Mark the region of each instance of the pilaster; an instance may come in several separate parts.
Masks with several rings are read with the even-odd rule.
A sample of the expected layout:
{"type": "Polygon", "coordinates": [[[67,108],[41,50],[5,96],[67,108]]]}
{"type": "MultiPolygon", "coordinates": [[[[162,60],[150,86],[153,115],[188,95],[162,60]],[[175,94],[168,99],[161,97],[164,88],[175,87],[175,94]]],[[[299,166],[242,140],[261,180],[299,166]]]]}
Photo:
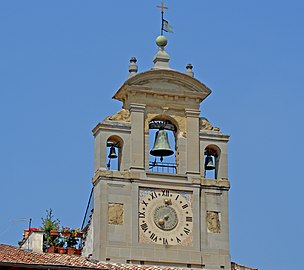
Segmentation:
{"type": "Polygon", "coordinates": [[[131,128],[130,151],[130,159],[131,163],[130,166],[130,170],[145,170],[145,158],[144,129],[145,108],[144,104],[131,103],[129,106],[129,110],[131,115],[131,128]]]}
{"type": "Polygon", "coordinates": [[[186,121],[186,131],[187,135],[186,150],[186,161],[187,167],[186,174],[195,174],[195,175],[200,173],[200,165],[199,136],[199,116],[200,112],[199,110],[191,109],[185,109],[186,121]]]}

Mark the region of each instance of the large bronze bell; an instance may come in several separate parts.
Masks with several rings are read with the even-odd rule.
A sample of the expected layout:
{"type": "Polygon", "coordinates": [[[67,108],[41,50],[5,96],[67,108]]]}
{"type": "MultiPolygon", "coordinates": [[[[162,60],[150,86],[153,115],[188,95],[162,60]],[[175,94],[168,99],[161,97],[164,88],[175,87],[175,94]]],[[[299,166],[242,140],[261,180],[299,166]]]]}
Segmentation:
{"type": "Polygon", "coordinates": [[[110,148],[110,152],[108,156],[108,158],[113,159],[117,158],[117,156],[116,151],[114,146],[112,145],[110,148]]]}
{"type": "Polygon", "coordinates": [[[171,148],[169,144],[168,136],[167,132],[163,129],[160,129],[160,130],[156,132],[155,138],[154,145],[150,152],[151,155],[161,157],[161,161],[163,156],[169,156],[173,154],[174,152],[171,148]]]}
{"type": "Polygon", "coordinates": [[[205,159],[205,170],[213,170],[215,169],[215,165],[214,165],[212,156],[211,155],[207,155],[205,159]]]}

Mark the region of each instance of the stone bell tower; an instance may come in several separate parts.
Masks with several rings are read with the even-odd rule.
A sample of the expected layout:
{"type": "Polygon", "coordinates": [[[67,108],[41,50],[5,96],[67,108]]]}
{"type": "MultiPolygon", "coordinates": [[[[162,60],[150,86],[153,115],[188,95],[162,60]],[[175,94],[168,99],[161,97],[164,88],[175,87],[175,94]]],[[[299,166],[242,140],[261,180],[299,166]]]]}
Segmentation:
{"type": "Polygon", "coordinates": [[[122,102],[122,109],[114,115],[107,117],[93,129],[95,157],[93,184],[94,188],[94,208],[83,252],[85,256],[91,254],[92,258],[110,262],[183,267],[206,269],[230,269],[228,210],[228,193],[230,186],[227,168],[228,158],[227,145],[229,137],[210,124],[206,118],[200,116],[200,104],[212,91],[195,77],[190,63],[184,73],[173,70],[169,66],[170,57],[165,50],[167,39],[161,35],[156,40],[158,51],[153,60],[154,64],[153,69],[137,74],[136,58],[130,58],[129,77],[115,94],[113,98],[122,102]]]}

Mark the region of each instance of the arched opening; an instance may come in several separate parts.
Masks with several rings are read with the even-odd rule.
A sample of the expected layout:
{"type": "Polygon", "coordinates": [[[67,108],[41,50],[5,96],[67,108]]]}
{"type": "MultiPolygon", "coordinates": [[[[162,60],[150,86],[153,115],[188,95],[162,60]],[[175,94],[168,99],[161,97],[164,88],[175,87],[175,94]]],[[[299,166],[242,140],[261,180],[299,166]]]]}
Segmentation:
{"type": "Polygon", "coordinates": [[[177,169],[176,168],[176,133],[177,129],[175,125],[169,120],[164,117],[158,117],[153,119],[149,124],[149,170],[152,172],[166,173],[170,173],[175,174],[177,169]]]}
{"type": "Polygon", "coordinates": [[[205,148],[204,155],[204,178],[215,179],[217,179],[218,172],[219,166],[220,154],[221,152],[219,148],[215,145],[209,145],[205,148]]]}
{"type": "Polygon", "coordinates": [[[119,171],[121,167],[122,154],[123,144],[123,140],[118,136],[114,135],[109,137],[106,143],[107,153],[107,170],[117,170],[119,171]]]}

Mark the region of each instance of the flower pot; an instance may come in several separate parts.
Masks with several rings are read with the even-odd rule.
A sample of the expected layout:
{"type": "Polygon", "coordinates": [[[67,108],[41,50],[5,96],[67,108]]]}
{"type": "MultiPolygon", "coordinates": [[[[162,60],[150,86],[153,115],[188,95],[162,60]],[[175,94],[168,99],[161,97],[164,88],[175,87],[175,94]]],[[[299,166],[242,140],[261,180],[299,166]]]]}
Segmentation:
{"type": "Polygon", "coordinates": [[[54,246],[50,246],[49,248],[48,246],[47,252],[50,253],[56,253],[57,249],[58,248],[54,246]]]}
{"type": "Polygon", "coordinates": [[[75,255],[81,255],[81,249],[75,249],[75,255]]]}
{"type": "Polygon", "coordinates": [[[80,237],[79,238],[83,236],[83,232],[77,232],[76,235],[76,237],[80,237]]]}
{"type": "Polygon", "coordinates": [[[66,254],[67,250],[66,248],[61,247],[58,249],[58,253],[61,254],[66,254]]]}
{"type": "Polygon", "coordinates": [[[50,230],[50,235],[55,236],[59,236],[59,232],[54,230],[50,230]]]}
{"type": "Polygon", "coordinates": [[[75,248],[69,247],[67,249],[67,254],[72,255],[76,254],[75,253],[75,248]]]}
{"type": "Polygon", "coordinates": [[[71,234],[70,232],[61,232],[61,235],[64,236],[68,237],[72,235],[71,234]]]}

